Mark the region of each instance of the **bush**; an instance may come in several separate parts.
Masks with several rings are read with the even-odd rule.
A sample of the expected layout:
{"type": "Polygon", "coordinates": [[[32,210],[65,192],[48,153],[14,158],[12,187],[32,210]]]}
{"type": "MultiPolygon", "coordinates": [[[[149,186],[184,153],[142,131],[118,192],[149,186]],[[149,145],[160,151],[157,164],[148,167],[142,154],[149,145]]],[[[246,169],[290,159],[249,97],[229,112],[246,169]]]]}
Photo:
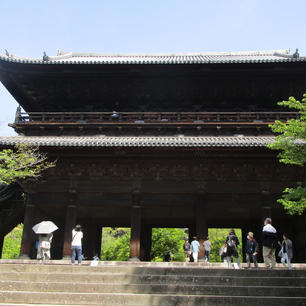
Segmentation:
{"type": "Polygon", "coordinates": [[[5,236],[4,242],[3,246],[2,259],[17,259],[19,258],[21,242],[23,229],[23,224],[19,224],[18,226],[13,229],[10,233],[5,236]]]}

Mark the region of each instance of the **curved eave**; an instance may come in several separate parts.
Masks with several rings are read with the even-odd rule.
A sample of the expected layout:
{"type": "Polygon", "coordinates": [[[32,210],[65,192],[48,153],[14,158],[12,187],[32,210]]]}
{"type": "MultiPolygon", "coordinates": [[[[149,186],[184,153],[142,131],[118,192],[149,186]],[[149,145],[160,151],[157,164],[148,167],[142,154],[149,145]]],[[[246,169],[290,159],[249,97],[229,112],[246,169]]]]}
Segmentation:
{"type": "Polygon", "coordinates": [[[182,60],[184,59],[176,60],[94,60],[86,61],[64,60],[59,61],[53,60],[46,61],[38,59],[26,59],[12,58],[5,56],[0,56],[0,61],[11,63],[25,64],[42,65],[97,65],[95,64],[104,65],[168,65],[191,65],[198,64],[202,65],[209,64],[253,64],[276,63],[283,63],[306,62],[306,57],[292,58],[288,58],[262,59],[243,59],[221,60],[182,60]]]}

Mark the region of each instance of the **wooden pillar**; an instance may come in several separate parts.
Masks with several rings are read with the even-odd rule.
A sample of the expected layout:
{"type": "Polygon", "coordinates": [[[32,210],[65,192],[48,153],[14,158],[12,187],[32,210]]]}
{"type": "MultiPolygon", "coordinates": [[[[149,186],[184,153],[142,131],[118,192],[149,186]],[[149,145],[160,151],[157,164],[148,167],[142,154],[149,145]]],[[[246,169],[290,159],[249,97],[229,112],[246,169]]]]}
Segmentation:
{"type": "Polygon", "coordinates": [[[152,227],[147,227],[145,239],[146,240],[145,255],[145,261],[151,261],[151,257],[152,241],[152,227]]]}
{"type": "Polygon", "coordinates": [[[203,245],[204,241],[208,235],[208,231],[206,219],[205,200],[203,195],[199,195],[196,205],[196,212],[195,210],[196,216],[196,233],[198,240],[200,244],[200,251],[198,257],[198,261],[203,261],[205,256],[204,246],[203,245]]]}
{"type": "Polygon", "coordinates": [[[21,246],[20,251],[20,258],[26,259],[30,259],[31,249],[33,247],[35,234],[34,233],[32,229],[32,228],[35,224],[34,225],[35,210],[35,206],[33,203],[32,199],[32,195],[28,194],[27,194],[25,210],[24,224],[23,229],[21,246]]]}
{"type": "Polygon", "coordinates": [[[86,237],[83,242],[83,252],[86,259],[91,260],[92,260],[95,255],[96,255],[95,250],[96,252],[96,237],[97,229],[96,231],[97,226],[93,221],[92,219],[88,218],[84,220],[86,222],[83,227],[84,227],[84,237],[86,237]]]}
{"type": "Polygon", "coordinates": [[[65,229],[64,234],[63,253],[63,258],[66,258],[71,257],[71,247],[72,235],[72,231],[76,224],[77,213],[77,209],[76,205],[71,204],[66,206],[66,214],[65,229]]]}
{"type": "Polygon", "coordinates": [[[2,234],[0,234],[0,260],[2,257],[3,248],[4,240],[5,236],[2,234]]]}
{"type": "Polygon", "coordinates": [[[133,200],[134,204],[131,208],[131,228],[130,249],[130,260],[134,260],[136,261],[140,260],[140,255],[141,225],[141,209],[140,205],[135,205],[138,201],[133,200]]]}
{"type": "Polygon", "coordinates": [[[244,225],[241,229],[241,240],[240,242],[242,246],[242,261],[244,262],[246,261],[245,256],[245,252],[247,237],[247,235],[249,231],[247,227],[247,226],[244,225]]]}
{"type": "Polygon", "coordinates": [[[102,237],[102,230],[103,228],[99,225],[97,225],[96,228],[96,233],[95,250],[95,255],[97,254],[100,259],[101,257],[101,253],[102,237]]]}
{"type": "Polygon", "coordinates": [[[150,261],[151,259],[151,255],[150,257],[151,252],[152,238],[152,228],[148,226],[142,226],[141,229],[141,237],[140,242],[141,240],[140,247],[140,260],[143,261],[150,261]]]}

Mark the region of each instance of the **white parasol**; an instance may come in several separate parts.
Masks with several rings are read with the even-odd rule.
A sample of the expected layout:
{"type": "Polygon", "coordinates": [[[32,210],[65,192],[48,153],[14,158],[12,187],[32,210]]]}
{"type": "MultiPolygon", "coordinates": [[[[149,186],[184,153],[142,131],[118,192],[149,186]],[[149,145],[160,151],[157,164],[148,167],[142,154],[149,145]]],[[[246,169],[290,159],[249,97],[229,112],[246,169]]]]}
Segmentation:
{"type": "Polygon", "coordinates": [[[32,227],[33,231],[37,234],[49,234],[57,230],[59,228],[51,221],[43,221],[37,224],[32,227]]]}

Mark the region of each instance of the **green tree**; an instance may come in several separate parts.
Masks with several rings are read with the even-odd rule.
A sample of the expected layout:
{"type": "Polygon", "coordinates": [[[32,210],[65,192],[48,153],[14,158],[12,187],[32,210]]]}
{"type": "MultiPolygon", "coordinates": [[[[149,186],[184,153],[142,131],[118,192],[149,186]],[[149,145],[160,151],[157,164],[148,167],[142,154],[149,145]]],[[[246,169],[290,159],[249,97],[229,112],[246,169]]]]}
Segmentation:
{"type": "Polygon", "coordinates": [[[12,149],[7,149],[0,151],[0,183],[10,184],[16,181],[28,178],[32,178],[36,179],[40,176],[43,171],[51,167],[55,167],[55,162],[48,162],[46,154],[39,152],[38,148],[29,147],[25,145],[19,145],[12,149]]]}
{"type": "Polygon", "coordinates": [[[13,229],[10,233],[5,236],[3,247],[2,255],[2,259],[17,259],[19,258],[20,248],[22,236],[23,228],[23,224],[19,224],[18,226],[13,229]]]}
{"type": "Polygon", "coordinates": [[[112,261],[125,261],[129,260],[130,254],[130,228],[116,228],[104,227],[102,235],[102,244],[101,259],[105,261],[109,260],[112,261]]]}
{"type": "MultiPolygon", "coordinates": [[[[305,167],[306,159],[306,93],[301,101],[296,100],[294,97],[290,97],[288,101],[278,102],[278,105],[286,107],[290,109],[298,110],[300,115],[300,119],[291,119],[284,123],[280,121],[275,121],[275,124],[269,126],[273,132],[279,134],[276,138],[274,142],[268,145],[269,148],[275,150],[279,150],[278,158],[281,163],[305,167]]],[[[305,210],[306,206],[306,194],[305,183],[297,182],[297,187],[289,187],[284,190],[282,198],[278,200],[284,207],[288,214],[297,214],[301,215],[305,210]]]]}
{"type": "Polygon", "coordinates": [[[152,244],[151,255],[152,261],[163,261],[165,256],[169,253],[172,261],[184,261],[185,257],[183,251],[184,238],[186,237],[186,233],[183,229],[173,228],[152,228],[152,244]]]}

